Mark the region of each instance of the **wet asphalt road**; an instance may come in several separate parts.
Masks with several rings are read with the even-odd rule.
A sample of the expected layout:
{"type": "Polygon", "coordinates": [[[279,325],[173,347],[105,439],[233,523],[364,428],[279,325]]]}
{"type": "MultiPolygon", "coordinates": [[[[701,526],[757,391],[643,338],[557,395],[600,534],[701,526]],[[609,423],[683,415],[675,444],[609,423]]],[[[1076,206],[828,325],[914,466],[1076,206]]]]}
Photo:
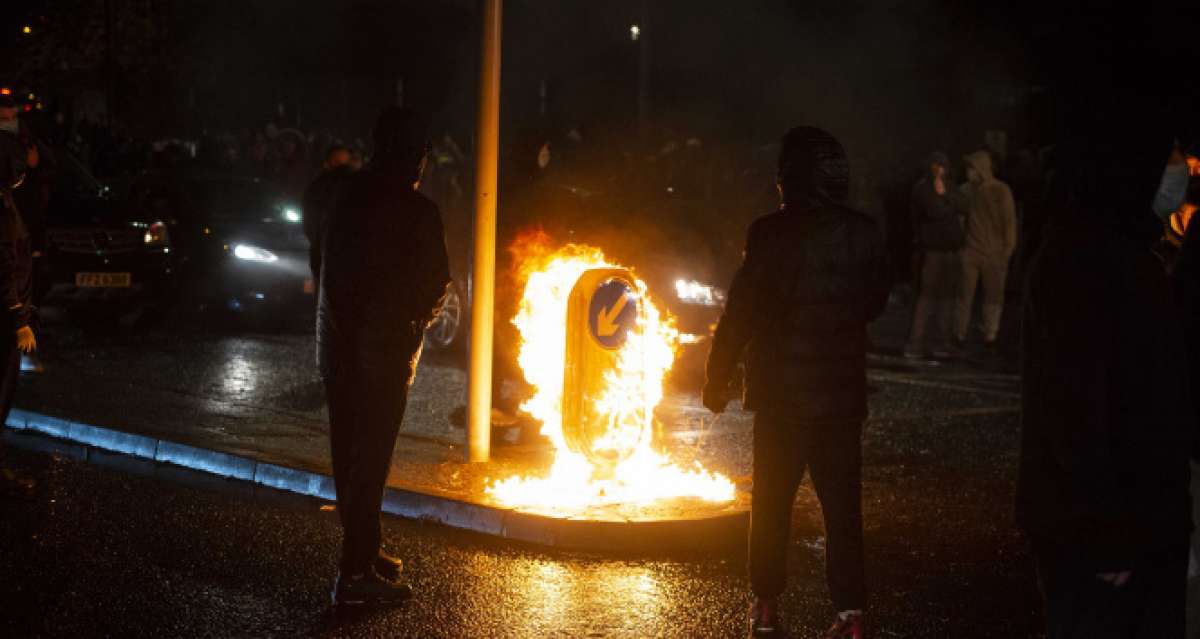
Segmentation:
{"type": "MultiPolygon", "coordinates": [[[[580,555],[522,546],[434,525],[387,519],[386,546],[405,559],[419,597],[403,608],[340,618],[326,604],[340,538],[335,514],[306,499],[274,496],[220,480],[169,482],[49,455],[10,449],[10,461],[40,481],[34,498],[4,501],[0,521],[0,575],[0,636],[104,636],[719,637],[742,636],[748,596],[741,551],[720,556],[622,557],[580,555]]],[[[1037,586],[1025,547],[1011,520],[1018,426],[1012,405],[1015,380],[984,366],[910,368],[895,360],[874,358],[872,410],[864,441],[864,510],[872,610],[881,637],[1038,637],[1037,586]]],[[[50,386],[51,373],[22,387],[48,403],[77,401],[85,412],[114,410],[93,395],[127,406],[144,385],[152,398],[179,396],[174,411],[226,411],[232,424],[244,418],[243,409],[265,406],[285,421],[314,407],[289,405],[306,399],[312,372],[290,363],[312,351],[304,334],[254,335],[162,333],[85,337],[60,328],[45,353],[48,367],[93,366],[95,379],[108,384],[105,393],[50,386]]],[[[797,636],[816,636],[832,615],[823,581],[822,532],[816,500],[807,484],[797,498],[785,609],[797,636]]],[[[743,436],[730,440],[739,449],[747,442],[743,436]]]]}
{"type": "MultiPolygon", "coordinates": [[[[339,615],[326,604],[339,536],[335,515],[316,501],[262,491],[254,495],[230,482],[188,476],[170,481],[121,472],[64,458],[10,448],[8,463],[39,482],[32,498],[4,498],[0,528],[0,636],[92,637],[293,637],[739,637],[747,599],[741,556],[616,558],[552,552],[434,526],[388,518],[385,525],[386,547],[404,558],[418,598],[402,607],[363,614],[339,615]]],[[[870,508],[867,541],[881,637],[1020,637],[1033,635],[1032,581],[1012,537],[981,534],[979,522],[958,520],[987,514],[988,496],[955,484],[956,499],[931,509],[929,495],[883,496],[892,515],[883,517],[880,503],[870,508]]],[[[817,550],[798,539],[789,569],[794,583],[784,602],[798,636],[812,636],[828,617],[817,550]]],[[[801,537],[814,525],[801,516],[801,537]]]]}
{"type": "MultiPolygon", "coordinates": [[[[327,603],[340,537],[335,515],[315,501],[183,473],[179,482],[9,447],[9,462],[39,481],[34,497],[0,501],[0,631],[0,637],[168,636],[593,637],[742,637],[748,586],[740,549],[720,556],[624,557],[574,554],[526,546],[432,525],[389,518],[385,524],[386,547],[404,558],[419,596],[402,608],[346,617],[332,613],[327,603]]],[[[1038,637],[1038,602],[1032,565],[1011,517],[1018,430],[1015,402],[1017,381],[1003,361],[944,366],[914,366],[887,356],[872,356],[872,417],[864,436],[864,510],[871,609],[880,637],[1038,637]]],[[[324,447],[320,390],[311,367],[312,338],[301,331],[267,334],[215,328],[84,334],[68,325],[50,325],[44,333],[46,375],[24,379],[17,404],[102,424],[136,423],[141,431],[170,438],[202,430],[284,450],[293,441],[324,447]]],[[[832,616],[824,586],[821,525],[815,497],[806,483],[796,501],[785,610],[797,637],[817,636],[832,616]]],[[[730,416],[707,442],[712,465],[735,476],[747,472],[748,420],[730,416]]],[[[462,399],[438,381],[414,404],[427,414],[445,414],[462,399]]],[[[422,361],[429,371],[453,371],[453,359],[435,355],[422,361]]]]}

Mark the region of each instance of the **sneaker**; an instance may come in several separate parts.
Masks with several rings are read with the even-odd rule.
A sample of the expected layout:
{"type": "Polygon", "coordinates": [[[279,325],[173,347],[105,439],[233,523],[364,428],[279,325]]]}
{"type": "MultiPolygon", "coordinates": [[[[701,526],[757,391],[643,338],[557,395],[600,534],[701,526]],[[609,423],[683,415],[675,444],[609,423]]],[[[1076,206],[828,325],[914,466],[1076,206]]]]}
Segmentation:
{"type": "Polygon", "coordinates": [[[369,606],[398,604],[411,598],[413,593],[410,585],[394,583],[379,576],[374,569],[368,569],[364,574],[352,576],[346,576],[339,574],[332,594],[333,604],[340,606],[369,606]]]}
{"type": "Polygon", "coordinates": [[[391,581],[398,581],[403,571],[403,563],[401,559],[387,554],[381,550],[374,563],[373,567],[375,571],[379,576],[391,581]]]}
{"type": "Polygon", "coordinates": [[[864,639],[866,636],[862,613],[853,613],[844,617],[840,615],[836,618],[833,625],[823,634],[824,639],[864,639]]]}
{"type": "Polygon", "coordinates": [[[750,637],[755,638],[767,637],[774,638],[786,638],[787,634],[775,599],[762,599],[756,598],[751,608],[750,613],[751,628],[750,637]]]}

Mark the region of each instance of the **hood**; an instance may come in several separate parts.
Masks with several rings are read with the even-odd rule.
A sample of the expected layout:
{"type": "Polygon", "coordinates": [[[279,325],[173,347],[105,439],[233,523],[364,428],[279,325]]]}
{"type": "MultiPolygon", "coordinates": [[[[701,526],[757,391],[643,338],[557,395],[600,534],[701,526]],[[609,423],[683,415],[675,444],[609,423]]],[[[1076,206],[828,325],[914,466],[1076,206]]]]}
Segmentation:
{"type": "Polygon", "coordinates": [[[847,158],[843,146],[828,132],[814,127],[797,127],[790,130],[783,138],[779,160],[778,178],[784,203],[799,208],[804,208],[831,203],[843,203],[848,199],[850,178],[847,158]]]}
{"type": "Polygon", "coordinates": [[[991,155],[986,151],[982,150],[967,155],[963,158],[966,165],[976,170],[982,177],[984,183],[989,182],[995,179],[993,171],[991,155]]]}
{"type": "Polygon", "coordinates": [[[1062,181],[1058,191],[1066,200],[1065,212],[1080,217],[1077,221],[1103,224],[1115,227],[1123,234],[1141,242],[1152,243],[1162,235],[1162,223],[1152,212],[1152,202],[1159,185],[1168,157],[1175,145],[1175,137],[1166,119],[1144,109],[1114,110],[1090,115],[1085,122],[1077,122],[1074,130],[1056,152],[1056,179],[1062,181]]]}
{"type": "Polygon", "coordinates": [[[932,167],[935,163],[945,168],[948,174],[950,166],[949,157],[944,151],[934,151],[929,156],[924,167],[924,175],[932,177],[932,167]]]}

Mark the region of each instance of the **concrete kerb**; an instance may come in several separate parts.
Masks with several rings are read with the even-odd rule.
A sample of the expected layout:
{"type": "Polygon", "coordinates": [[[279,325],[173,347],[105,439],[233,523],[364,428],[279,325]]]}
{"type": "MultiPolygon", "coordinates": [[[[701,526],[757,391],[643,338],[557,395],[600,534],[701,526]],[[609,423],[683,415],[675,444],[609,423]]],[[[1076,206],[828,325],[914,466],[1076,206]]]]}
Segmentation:
{"type": "MultiPolygon", "coordinates": [[[[383,511],[394,516],[431,522],[523,542],[576,550],[602,551],[649,552],[730,548],[743,544],[749,521],[748,512],[738,512],[705,519],[643,522],[596,521],[547,517],[410,490],[387,488],[384,496],[383,511]]],[[[11,429],[41,434],[72,444],[62,450],[85,447],[70,456],[88,460],[87,448],[124,455],[149,462],[184,468],[207,474],[331,501],[335,498],[334,481],[329,476],[145,436],[120,431],[13,408],[6,423],[11,429]]]]}

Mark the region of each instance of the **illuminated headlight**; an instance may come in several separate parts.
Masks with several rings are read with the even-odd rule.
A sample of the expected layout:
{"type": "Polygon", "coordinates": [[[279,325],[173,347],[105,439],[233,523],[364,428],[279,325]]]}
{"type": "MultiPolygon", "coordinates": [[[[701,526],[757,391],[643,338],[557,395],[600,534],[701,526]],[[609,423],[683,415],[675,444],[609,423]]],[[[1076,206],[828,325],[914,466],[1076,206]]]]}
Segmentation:
{"type": "Polygon", "coordinates": [[[292,223],[298,223],[302,221],[302,216],[299,210],[291,207],[288,207],[283,210],[283,216],[286,221],[292,223]]]}
{"type": "Polygon", "coordinates": [[[250,245],[242,244],[238,244],[233,247],[233,253],[236,258],[248,261],[264,263],[271,263],[278,260],[278,256],[268,250],[250,245]]]}
{"type": "Polygon", "coordinates": [[[143,234],[144,245],[151,247],[165,247],[169,245],[169,238],[166,224],[160,221],[157,221],[148,225],[144,225],[144,236],[143,234]]]}
{"type": "Polygon", "coordinates": [[[725,293],[721,289],[692,280],[681,280],[675,282],[677,296],[680,301],[687,304],[706,306],[720,306],[725,300],[725,293]]]}

